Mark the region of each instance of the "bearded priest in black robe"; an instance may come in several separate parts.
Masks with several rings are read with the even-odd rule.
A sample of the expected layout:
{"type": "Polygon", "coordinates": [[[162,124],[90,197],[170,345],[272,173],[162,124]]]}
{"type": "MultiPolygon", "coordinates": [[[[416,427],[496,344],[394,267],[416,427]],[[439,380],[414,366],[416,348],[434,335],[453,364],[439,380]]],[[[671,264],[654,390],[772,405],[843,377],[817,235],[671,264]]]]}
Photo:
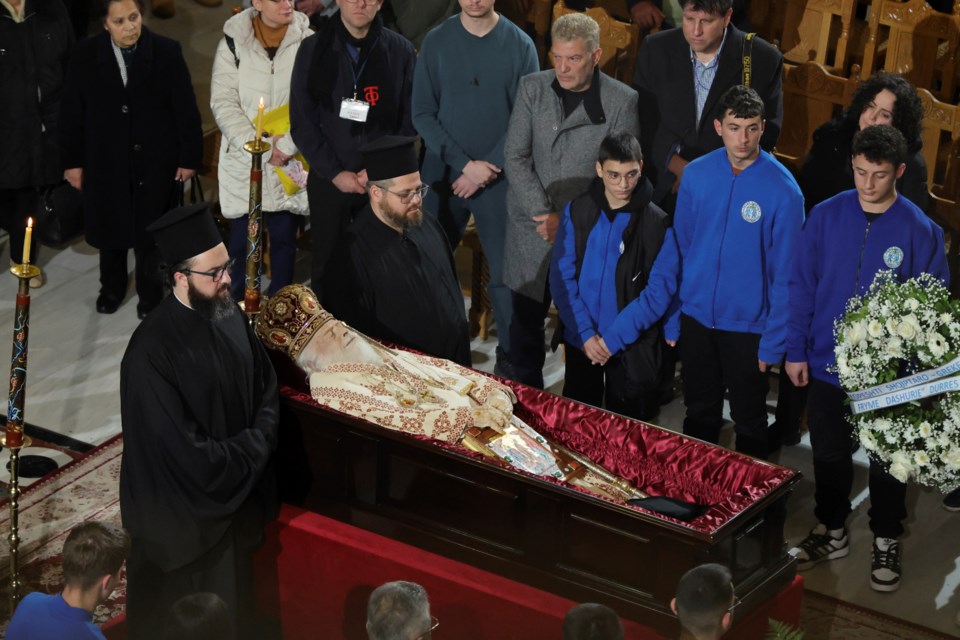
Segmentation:
{"type": "Polygon", "coordinates": [[[366,169],[369,204],[357,216],[343,237],[341,245],[332,257],[339,265],[324,282],[324,303],[334,315],[367,335],[404,346],[469,367],[471,363],[468,324],[452,254],[443,231],[433,215],[424,215],[422,205],[426,187],[421,182],[414,146],[415,137],[384,136],[360,149],[366,169]]]}
{"type": "Polygon", "coordinates": [[[131,639],[159,638],[171,604],[184,595],[204,591],[216,593],[229,605],[240,638],[260,636],[249,617],[252,611],[252,552],[261,541],[264,524],[275,516],[277,507],[271,460],[276,445],[278,424],[278,390],[276,377],[264,350],[230,296],[230,261],[212,217],[203,204],[173,210],[151,226],[166,264],[172,292],[149,314],[131,338],[121,365],[121,404],[124,447],[120,478],[121,520],[133,539],[128,566],[127,620],[131,639]]]}

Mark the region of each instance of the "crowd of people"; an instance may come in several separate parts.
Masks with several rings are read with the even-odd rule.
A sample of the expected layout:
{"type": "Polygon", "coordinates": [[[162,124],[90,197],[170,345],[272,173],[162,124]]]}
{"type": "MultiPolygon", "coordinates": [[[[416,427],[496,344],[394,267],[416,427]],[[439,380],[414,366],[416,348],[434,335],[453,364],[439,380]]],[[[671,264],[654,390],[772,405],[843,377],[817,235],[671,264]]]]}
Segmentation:
{"type": "MultiPolygon", "coordinates": [[[[231,226],[226,244],[204,205],[170,209],[178,191],[201,169],[200,115],[180,44],[144,28],[142,0],[103,0],[103,32],[74,45],[67,12],[55,1],[3,0],[0,33],[17,37],[10,51],[26,63],[0,66],[17,156],[4,158],[0,179],[0,227],[22,229],[24,204],[63,178],[83,195],[86,240],[100,252],[99,313],[115,313],[127,292],[127,252],[133,248],[140,325],[130,341],[120,374],[125,456],[120,480],[123,520],[130,539],[128,614],[136,638],[159,637],[159,619],[185,595],[208,590],[221,597],[239,634],[249,633],[250,555],[273,511],[270,464],[277,437],[277,381],[261,344],[232,302],[243,296],[249,157],[242,146],[258,134],[258,111],[266,111],[263,210],[270,243],[271,294],[292,283],[297,234],[308,225],[312,241],[311,286],[321,306],[365,334],[470,367],[468,325],[452,256],[472,215],[489,265],[489,293],[498,336],[495,374],[542,389],[548,309],[555,304],[560,321],[551,344],[565,347],[564,396],[649,422],[671,394],[678,357],[683,366],[686,434],[717,444],[728,396],[738,451],[760,458],[797,439],[801,413],[807,407],[815,472],[816,527],[793,551],[802,569],[847,555],[854,440],[833,363],[833,325],[849,296],[866,291],[878,270],[892,269],[901,279],[927,273],[948,282],[942,230],[925,215],[927,171],[919,152],[921,109],[915,89],[900,76],[880,72],[862,83],[842,116],[821,126],[797,178],[772,155],[783,122],[782,57],[774,46],[735,27],[734,0],[680,0],[672,10],[650,0],[629,1],[632,16],[644,27],[675,24],[644,39],[631,87],[601,71],[600,26],[584,13],[565,14],[551,25],[551,69],[541,71],[532,39],[485,0],[446,2],[416,42],[385,26],[382,0],[258,0],[226,21],[212,71],[211,108],[220,130],[219,203],[231,226]],[[777,425],[768,427],[766,399],[771,366],[781,368],[777,425]]],[[[894,591],[900,583],[905,486],[872,461],[870,526],[875,538],[869,584],[878,591],[894,591]]],[[[391,7],[396,23],[425,15],[396,0],[391,7]]],[[[960,511],[960,494],[950,494],[944,505],[960,511]]],[[[10,233],[14,261],[21,234],[10,233]]]]}

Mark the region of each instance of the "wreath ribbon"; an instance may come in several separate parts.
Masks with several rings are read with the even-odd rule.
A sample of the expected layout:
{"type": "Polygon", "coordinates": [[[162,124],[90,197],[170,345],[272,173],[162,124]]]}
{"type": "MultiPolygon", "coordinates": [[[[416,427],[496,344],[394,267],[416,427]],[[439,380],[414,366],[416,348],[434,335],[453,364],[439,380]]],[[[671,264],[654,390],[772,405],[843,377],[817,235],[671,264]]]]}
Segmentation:
{"type": "Polygon", "coordinates": [[[921,372],[907,377],[859,391],[849,392],[848,395],[851,400],[850,406],[853,414],[857,414],[903,404],[950,391],[960,391],[960,376],[949,377],[960,371],[960,356],[950,362],[937,368],[921,372]]]}

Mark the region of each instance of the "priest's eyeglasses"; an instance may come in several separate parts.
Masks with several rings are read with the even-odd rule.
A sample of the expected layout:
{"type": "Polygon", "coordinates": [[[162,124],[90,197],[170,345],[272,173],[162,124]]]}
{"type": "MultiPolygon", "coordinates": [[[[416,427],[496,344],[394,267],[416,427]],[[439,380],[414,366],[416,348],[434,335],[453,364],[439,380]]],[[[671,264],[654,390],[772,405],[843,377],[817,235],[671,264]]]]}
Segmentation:
{"type": "Polygon", "coordinates": [[[414,197],[419,197],[422,201],[429,189],[429,185],[421,184],[418,188],[405,192],[395,192],[385,188],[381,187],[382,190],[392,194],[400,198],[401,203],[408,204],[413,201],[414,197]]]}
{"type": "Polygon", "coordinates": [[[186,269],[181,270],[182,273],[187,274],[200,275],[210,277],[215,282],[220,282],[226,272],[228,272],[235,265],[236,260],[231,258],[228,262],[221,266],[208,271],[201,271],[186,269]]]}

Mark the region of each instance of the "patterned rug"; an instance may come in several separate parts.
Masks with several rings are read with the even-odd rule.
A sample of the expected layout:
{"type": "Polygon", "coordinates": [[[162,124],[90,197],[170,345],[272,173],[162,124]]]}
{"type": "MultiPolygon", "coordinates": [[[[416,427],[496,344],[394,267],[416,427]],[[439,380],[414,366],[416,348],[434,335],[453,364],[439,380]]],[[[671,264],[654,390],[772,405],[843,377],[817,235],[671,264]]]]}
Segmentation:
{"type": "MultiPolygon", "coordinates": [[[[120,524],[118,485],[123,439],[118,435],[79,459],[66,465],[22,491],[19,510],[20,552],[20,572],[24,594],[34,591],[56,593],[61,590],[63,580],[59,557],[68,532],[76,525],[86,520],[101,520],[120,524]]],[[[10,526],[9,500],[5,499],[0,504],[0,581],[2,597],[2,627],[4,631],[11,613],[9,608],[10,570],[7,536],[10,526]]],[[[95,610],[95,621],[100,624],[121,613],[125,606],[125,576],[121,575],[120,585],[108,601],[95,610]]]]}
{"type": "MultiPolygon", "coordinates": [[[[60,567],[60,554],[64,540],[73,526],[87,520],[105,520],[120,524],[118,485],[123,440],[117,435],[82,458],[63,467],[24,490],[20,501],[21,573],[25,593],[32,591],[55,593],[62,588],[62,571],[60,567]]],[[[952,637],[808,590],[804,594],[801,622],[805,640],[947,640],[952,637]]],[[[0,504],[0,595],[3,609],[0,613],[0,637],[8,622],[9,558],[6,537],[9,530],[9,509],[4,499],[0,504]]],[[[125,575],[109,601],[95,611],[95,619],[100,625],[125,610],[125,575]]]]}
{"type": "Polygon", "coordinates": [[[946,635],[875,611],[844,602],[832,597],[805,590],[801,613],[801,626],[804,632],[804,640],[953,640],[955,636],[946,635]]]}

